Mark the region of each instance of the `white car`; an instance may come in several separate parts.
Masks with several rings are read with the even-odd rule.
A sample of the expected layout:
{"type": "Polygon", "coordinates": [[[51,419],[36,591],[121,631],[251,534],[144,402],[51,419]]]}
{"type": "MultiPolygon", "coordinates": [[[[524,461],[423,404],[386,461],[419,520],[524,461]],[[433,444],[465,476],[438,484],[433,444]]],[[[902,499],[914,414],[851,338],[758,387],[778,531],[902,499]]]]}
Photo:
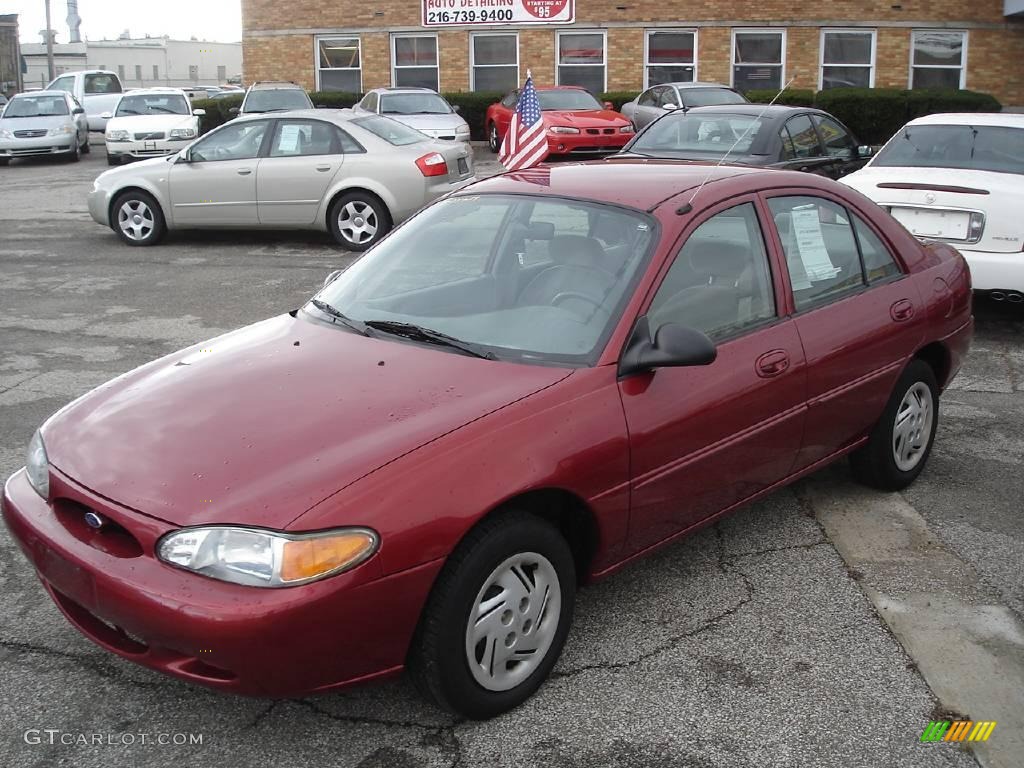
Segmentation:
{"type": "Polygon", "coordinates": [[[970,265],[974,290],[987,291],[993,299],[1024,303],[1024,115],[1003,113],[934,114],[908,122],[864,168],[839,180],[876,201],[918,238],[948,242],[958,248],[970,265]]]}
{"type": "Polygon", "coordinates": [[[436,139],[470,142],[470,128],[457,107],[453,107],[441,96],[431,89],[414,87],[386,87],[370,90],[354,108],[355,113],[364,114],[368,113],[384,115],[436,139]]]}
{"type": "Polygon", "coordinates": [[[199,136],[199,117],[205,114],[204,109],[193,110],[184,90],[172,88],[151,88],[134,90],[123,95],[118,102],[114,112],[102,115],[107,121],[105,140],[108,164],[117,165],[127,161],[151,158],[176,153],[199,136]]]}

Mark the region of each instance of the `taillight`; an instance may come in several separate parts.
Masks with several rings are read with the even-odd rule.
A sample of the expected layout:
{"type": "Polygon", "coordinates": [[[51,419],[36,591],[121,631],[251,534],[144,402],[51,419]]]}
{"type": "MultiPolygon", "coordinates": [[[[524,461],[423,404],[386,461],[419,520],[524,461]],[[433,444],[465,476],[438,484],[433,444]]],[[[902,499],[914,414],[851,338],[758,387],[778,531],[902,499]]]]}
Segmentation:
{"type": "Polygon", "coordinates": [[[980,241],[984,230],[985,222],[985,214],[978,212],[971,212],[970,217],[967,237],[967,241],[971,243],[976,243],[980,241]]]}
{"type": "Polygon", "coordinates": [[[447,164],[444,157],[439,153],[435,152],[420,157],[415,162],[423,176],[428,177],[444,176],[448,174],[447,164]]]}

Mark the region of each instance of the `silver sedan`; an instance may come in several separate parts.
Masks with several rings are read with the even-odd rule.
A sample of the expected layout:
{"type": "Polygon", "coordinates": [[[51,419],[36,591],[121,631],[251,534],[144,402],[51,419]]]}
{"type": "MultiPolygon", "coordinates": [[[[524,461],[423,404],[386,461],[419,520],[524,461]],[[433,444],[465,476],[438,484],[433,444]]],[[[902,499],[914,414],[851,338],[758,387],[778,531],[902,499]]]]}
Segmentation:
{"type": "Polygon", "coordinates": [[[83,109],[73,96],[62,91],[37,91],[15,95],[0,112],[0,166],[8,165],[14,158],[47,155],[58,155],[77,161],[82,153],[89,151],[88,125],[83,109]]]}
{"type": "Polygon", "coordinates": [[[436,198],[474,181],[471,151],[466,143],[438,141],[382,115],[356,115],[352,110],[305,110],[241,117],[223,125],[176,154],[107,171],[97,178],[87,204],[94,221],[111,228],[126,244],[138,246],[156,244],[168,229],[230,228],[309,229],[328,231],[347,250],[362,251],[374,244],[394,226],[436,198]]]}

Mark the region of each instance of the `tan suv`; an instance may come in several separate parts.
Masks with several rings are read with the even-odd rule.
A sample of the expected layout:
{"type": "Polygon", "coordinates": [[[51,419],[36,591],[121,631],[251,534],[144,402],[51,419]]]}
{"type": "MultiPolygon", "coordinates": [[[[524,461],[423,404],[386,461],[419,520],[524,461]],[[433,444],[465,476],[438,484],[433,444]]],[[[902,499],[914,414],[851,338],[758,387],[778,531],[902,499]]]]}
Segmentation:
{"type": "Polygon", "coordinates": [[[241,115],[285,111],[299,109],[314,109],[313,105],[306,91],[300,86],[291,82],[262,81],[252,84],[247,91],[240,107],[231,108],[229,112],[233,115],[241,115]]]}

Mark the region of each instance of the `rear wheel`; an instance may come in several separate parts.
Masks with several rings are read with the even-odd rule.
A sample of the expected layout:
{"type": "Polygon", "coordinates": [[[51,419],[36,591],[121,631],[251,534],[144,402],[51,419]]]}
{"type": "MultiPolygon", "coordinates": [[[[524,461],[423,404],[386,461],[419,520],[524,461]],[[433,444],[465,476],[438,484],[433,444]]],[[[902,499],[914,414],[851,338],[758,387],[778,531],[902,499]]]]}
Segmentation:
{"type": "Polygon", "coordinates": [[[372,194],[360,190],[344,194],[332,204],[329,214],[330,230],[336,241],[348,250],[355,251],[364,251],[381,239],[392,227],[389,213],[381,201],[372,194]]]}
{"type": "Polygon", "coordinates": [[[864,484],[885,491],[898,491],[910,485],[922,471],[930,454],[937,426],[939,400],[938,387],[933,369],[922,360],[915,359],[908,364],[898,380],[882,416],[873,429],[867,443],[850,455],[850,459],[855,477],[864,484]]]}
{"type": "Polygon", "coordinates": [[[121,163],[120,159],[116,157],[111,155],[108,152],[107,157],[107,162],[109,166],[119,166],[121,163]]]}
{"type": "Polygon", "coordinates": [[[575,571],[571,550],[562,535],[549,523],[525,511],[511,511],[484,521],[465,538],[446,563],[425,607],[409,659],[409,673],[422,693],[444,708],[472,719],[487,719],[514,708],[531,696],[547,677],[559,657],[572,621],[575,595],[575,571]]]}
{"type": "Polygon", "coordinates": [[[487,135],[488,133],[488,143],[490,151],[495,154],[499,152],[501,143],[495,123],[491,122],[489,125],[487,135]]]}
{"type": "Polygon", "coordinates": [[[124,243],[134,246],[146,246],[156,244],[165,234],[166,226],[160,206],[152,196],[139,190],[130,190],[119,195],[111,207],[111,226],[124,243]]]}

